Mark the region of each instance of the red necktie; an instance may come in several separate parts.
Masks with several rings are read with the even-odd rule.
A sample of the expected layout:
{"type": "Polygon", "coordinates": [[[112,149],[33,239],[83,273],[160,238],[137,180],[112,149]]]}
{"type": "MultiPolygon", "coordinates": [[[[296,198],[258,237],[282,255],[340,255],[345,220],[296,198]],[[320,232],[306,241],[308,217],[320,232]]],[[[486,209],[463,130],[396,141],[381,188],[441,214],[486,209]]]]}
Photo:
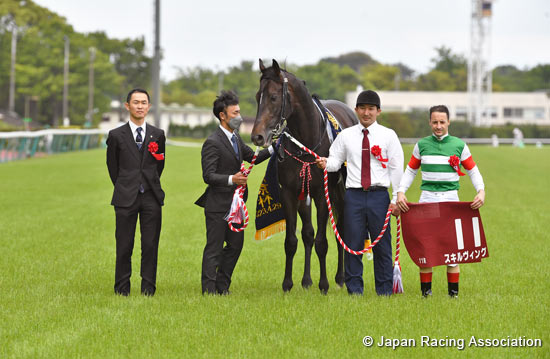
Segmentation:
{"type": "Polygon", "coordinates": [[[370,145],[368,137],[368,133],[369,133],[368,129],[363,129],[363,136],[364,134],[362,145],[362,155],[361,178],[361,183],[362,187],[366,190],[370,187],[371,183],[370,168],[370,145]]]}

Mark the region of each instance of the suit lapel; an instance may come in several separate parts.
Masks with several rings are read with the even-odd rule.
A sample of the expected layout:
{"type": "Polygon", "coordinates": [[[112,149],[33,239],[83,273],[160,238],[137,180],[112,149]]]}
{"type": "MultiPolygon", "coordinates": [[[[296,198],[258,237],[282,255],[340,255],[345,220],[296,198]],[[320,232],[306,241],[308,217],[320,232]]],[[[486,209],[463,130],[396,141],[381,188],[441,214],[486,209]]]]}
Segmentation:
{"type": "Polygon", "coordinates": [[[148,146],[150,142],[154,135],[153,127],[151,125],[147,124],[146,129],[145,139],[144,140],[142,150],[144,154],[142,158],[142,162],[144,160],[146,156],[145,152],[149,152],[148,150],[148,146]]]}
{"type": "Polygon", "coordinates": [[[124,127],[124,131],[123,135],[124,139],[127,143],[131,153],[136,157],[136,160],[141,161],[142,156],[139,149],[138,148],[132,133],[129,123],[127,123],[124,127]]]}

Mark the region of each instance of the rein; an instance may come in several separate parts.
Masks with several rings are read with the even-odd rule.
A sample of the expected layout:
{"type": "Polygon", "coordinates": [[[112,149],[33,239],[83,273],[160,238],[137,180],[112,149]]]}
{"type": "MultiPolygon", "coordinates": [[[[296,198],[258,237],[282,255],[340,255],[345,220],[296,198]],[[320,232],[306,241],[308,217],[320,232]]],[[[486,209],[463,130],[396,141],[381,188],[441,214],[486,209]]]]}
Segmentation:
{"type": "MultiPolygon", "coordinates": [[[[325,188],[325,197],[330,217],[330,223],[338,241],[342,247],[349,253],[355,255],[360,255],[368,251],[378,243],[386,231],[391,215],[391,210],[388,210],[384,224],[378,236],[369,246],[359,251],[355,251],[347,246],[342,239],[336,227],[336,223],[334,220],[334,216],[332,213],[332,206],[330,202],[330,197],[328,191],[328,172],[326,168],[323,171],[323,181],[325,188]]],[[[395,252],[395,265],[401,267],[399,261],[399,257],[401,234],[401,222],[400,218],[397,218],[397,240],[395,252]]],[[[320,158],[319,155],[300,143],[299,141],[286,132],[285,133],[286,136],[299,147],[316,158],[320,158]]]]}
{"type": "Polygon", "coordinates": [[[302,163],[302,167],[298,176],[302,178],[302,185],[301,192],[298,198],[300,200],[304,200],[305,192],[305,185],[307,179],[307,197],[305,197],[307,206],[311,205],[310,188],[310,181],[312,180],[311,171],[311,165],[316,163],[315,161],[311,162],[307,162],[302,160],[290,153],[287,149],[283,148],[286,154],[290,156],[298,162],[302,163]]]}

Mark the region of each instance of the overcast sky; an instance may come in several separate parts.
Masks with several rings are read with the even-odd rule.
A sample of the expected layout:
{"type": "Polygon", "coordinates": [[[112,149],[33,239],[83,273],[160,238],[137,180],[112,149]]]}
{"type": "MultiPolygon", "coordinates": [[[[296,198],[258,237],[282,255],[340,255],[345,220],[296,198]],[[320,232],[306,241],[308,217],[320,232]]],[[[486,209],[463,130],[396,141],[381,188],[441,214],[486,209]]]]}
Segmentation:
{"type": "MultiPolygon", "coordinates": [[[[391,64],[401,62],[419,72],[426,72],[435,54],[434,48],[444,45],[467,57],[469,49],[471,0],[329,0],[290,0],[268,1],[238,0],[225,1],[215,0],[161,0],[161,45],[164,57],[161,66],[161,77],[165,80],[172,80],[180,69],[197,66],[219,70],[238,65],[241,61],[273,58],[298,65],[313,64],[323,57],[334,56],[353,51],[364,51],[380,62],[391,64]]],[[[521,68],[550,63],[550,0],[496,0],[493,5],[491,52],[491,66],[512,64],[521,68]]],[[[34,0],[39,4],[65,17],[77,32],[105,31],[109,37],[120,38],[145,36],[149,55],[153,52],[154,26],[154,0],[34,0]]]]}

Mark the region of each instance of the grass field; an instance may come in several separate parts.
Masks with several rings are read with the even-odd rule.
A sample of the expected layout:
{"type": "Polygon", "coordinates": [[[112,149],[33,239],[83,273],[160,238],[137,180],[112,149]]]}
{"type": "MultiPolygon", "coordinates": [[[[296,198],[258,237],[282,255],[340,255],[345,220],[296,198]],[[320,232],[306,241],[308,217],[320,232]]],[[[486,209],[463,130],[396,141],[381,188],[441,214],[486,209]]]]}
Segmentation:
{"type": "MultiPolygon", "coordinates": [[[[334,284],[336,264],[336,243],[331,235],[329,242],[328,268],[331,286],[326,297],[317,290],[318,262],[314,254],[312,269],[314,285],[309,291],[299,287],[303,266],[303,245],[299,246],[295,261],[294,290],[284,295],[281,288],[284,271],[283,235],[258,243],[253,240],[253,222],[246,232],[244,249],[234,274],[231,296],[203,297],[200,293],[201,258],[205,240],[204,213],[192,203],[204,190],[200,169],[200,148],[169,147],[162,181],[167,195],[160,246],[157,291],[154,298],[139,296],[139,239],[134,250],[133,292],[129,298],[114,296],[113,291],[115,249],[113,208],[109,205],[112,191],[106,168],[104,150],[61,154],[45,158],[0,164],[0,244],[4,254],[0,256],[0,358],[196,358],[332,358],[387,357],[452,358],[456,357],[519,358],[550,357],[549,274],[550,149],[471,146],[484,178],[487,190],[486,204],[481,210],[490,256],[481,263],[461,266],[460,298],[449,300],[444,267],[434,269],[434,296],[424,301],[420,296],[418,270],[404,250],[402,256],[404,294],[382,299],[375,295],[371,261],[365,264],[365,296],[352,298],[334,284]],[[534,338],[542,340],[542,347],[477,347],[468,345],[473,335],[478,339],[534,338]],[[393,348],[377,346],[381,336],[394,339],[414,339],[417,346],[393,348]],[[423,335],[442,340],[442,344],[463,340],[465,348],[449,347],[427,347],[420,342],[423,335]],[[374,337],[374,347],[365,347],[361,341],[366,335],[374,337]]],[[[254,168],[250,180],[251,193],[255,193],[265,170],[265,163],[254,168]]],[[[467,176],[462,182],[461,200],[471,200],[475,194],[467,176]]],[[[419,191],[416,183],[407,194],[410,201],[418,201],[419,191]]],[[[256,196],[252,194],[248,204],[252,213],[256,196]]],[[[405,158],[409,157],[413,147],[405,146],[405,158]]]]}

